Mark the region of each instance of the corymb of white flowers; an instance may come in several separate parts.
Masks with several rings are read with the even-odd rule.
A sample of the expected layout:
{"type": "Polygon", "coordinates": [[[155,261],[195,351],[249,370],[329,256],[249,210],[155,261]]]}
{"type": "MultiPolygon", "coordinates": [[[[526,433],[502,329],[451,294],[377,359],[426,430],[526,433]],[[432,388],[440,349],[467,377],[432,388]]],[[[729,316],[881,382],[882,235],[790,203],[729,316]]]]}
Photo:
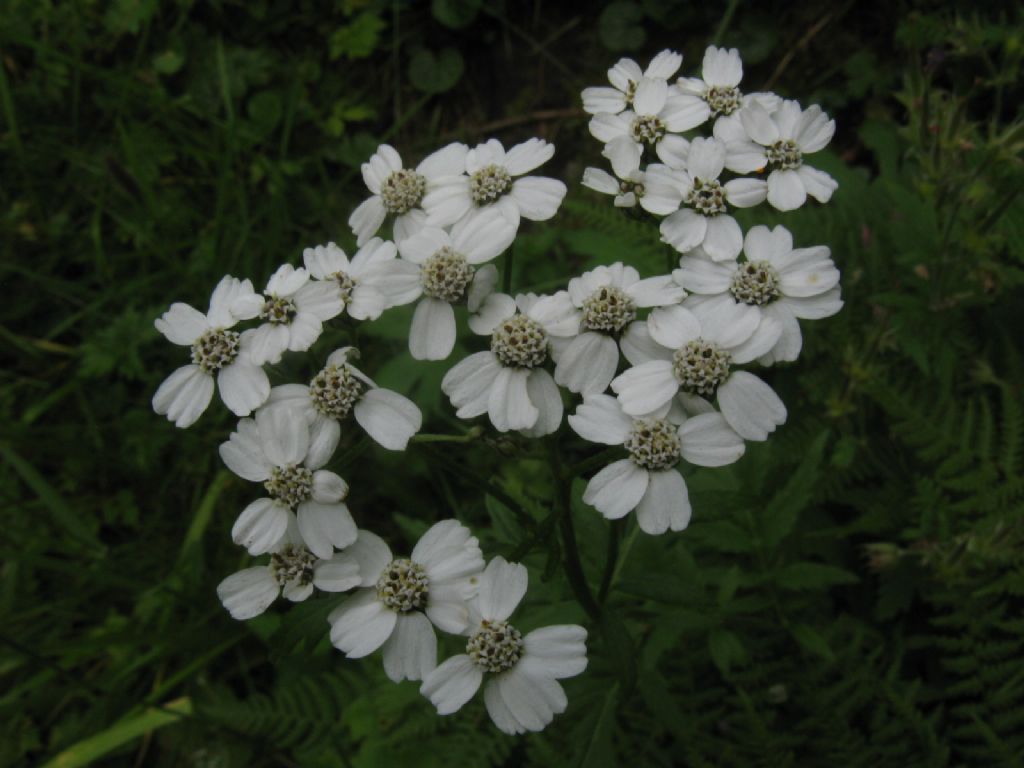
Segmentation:
{"type": "MultiPolygon", "coordinates": [[[[804,344],[800,321],[823,319],[841,310],[840,277],[827,246],[799,244],[783,225],[743,228],[732,212],[766,203],[781,212],[830,199],[838,184],[805,160],[828,145],[836,126],[820,108],[741,89],[743,70],[739,52],[709,46],[698,73],[677,78],[683,56],[663,50],[644,68],[625,58],[608,70],[610,85],[587,88],[582,95],[591,133],[602,143],[612,171],[587,167],[582,186],[614,196],[614,205],[651,217],[679,268],[645,276],[627,259],[593,266],[551,294],[511,293],[510,255],[523,218],[537,223],[555,217],[567,190],[561,181],[534,174],[554,156],[555,146],[537,137],[507,148],[494,138],[472,148],[455,142],[408,166],[395,149],[382,144],[361,170],[370,195],[348,219],[357,248],[351,258],[333,242],[304,249],[302,266],[282,264],[258,294],[251,281],[226,276],[214,287],[207,314],[176,302],[155,324],[171,343],[191,348],[191,362],[174,371],[152,397],[154,410],[184,429],[199,420],[216,390],[239,422],[219,451],[227,467],[265,492],[245,506],[232,527],[233,541],[261,560],[223,580],[216,592],[233,618],[247,621],[265,612],[280,596],[295,603],[319,593],[353,592],[329,611],[330,642],[351,659],[381,651],[387,677],[422,681],[421,691],[443,716],[457,712],[482,685],[484,704],[497,728],[510,734],[541,730],[569,705],[559,681],[586,669],[586,628],[571,623],[522,632],[509,619],[527,593],[528,569],[495,556],[487,567],[477,539],[461,521],[424,519],[421,538],[400,557],[368,527],[377,519],[367,510],[348,507],[349,486],[340,471],[358,484],[360,475],[338,460],[363,433],[390,452],[438,442],[471,451],[473,463],[508,463],[506,440],[485,440],[489,429],[514,436],[524,454],[548,462],[557,499],[531,499],[532,508],[551,508],[548,530],[559,529],[565,581],[593,626],[606,627],[605,589],[595,598],[580,565],[567,486],[573,479],[563,456],[590,454],[583,501],[609,520],[635,513],[638,530],[653,535],[686,530],[692,513],[681,466],[720,467],[739,460],[748,441],[763,441],[786,421],[787,409],[759,368],[796,360],[804,344]],[[380,386],[355,361],[376,359],[366,336],[357,350],[357,326],[395,307],[415,303],[407,345],[413,360],[446,360],[455,350],[464,316],[476,351],[451,365],[440,386],[458,418],[479,422],[463,434],[421,434],[422,412],[406,395],[380,386]],[[301,380],[272,382],[265,366],[310,351],[301,380]],[[333,322],[349,346],[314,351],[326,325],[333,322]],[[455,654],[437,665],[439,635],[455,654]]],[[[545,544],[525,534],[520,557],[545,544]]],[[[513,506],[516,495],[498,488],[513,506]]]]}

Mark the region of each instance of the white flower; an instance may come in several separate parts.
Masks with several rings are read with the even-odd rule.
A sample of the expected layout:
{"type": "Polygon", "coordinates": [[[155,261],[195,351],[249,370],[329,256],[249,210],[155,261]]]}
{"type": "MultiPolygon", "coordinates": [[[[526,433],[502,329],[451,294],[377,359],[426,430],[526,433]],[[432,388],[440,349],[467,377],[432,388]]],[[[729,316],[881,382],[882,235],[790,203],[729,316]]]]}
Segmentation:
{"type": "Polygon", "coordinates": [[[466,527],[455,520],[444,520],[429,528],[416,544],[409,558],[394,558],[388,546],[377,535],[361,530],[355,544],[336,558],[340,561],[357,561],[361,575],[360,590],[329,615],[331,643],[350,658],[362,658],[383,646],[384,668],[389,678],[396,682],[404,679],[419,680],[436,667],[436,636],[431,624],[446,632],[460,634],[466,631],[470,618],[467,602],[476,592],[476,576],[485,566],[477,540],[466,527]]]}
{"type": "Polygon", "coordinates": [[[427,223],[439,227],[446,227],[469,215],[477,214],[493,205],[499,207],[517,229],[521,216],[534,221],[548,220],[555,215],[567,191],[565,184],[558,180],[544,177],[529,176],[518,178],[540,166],[554,155],[554,146],[538,137],[516,145],[506,152],[501,142],[493,138],[468,152],[464,170],[467,175],[450,176],[438,181],[435,187],[424,197],[423,206],[427,214],[427,223]]]}
{"type": "Polygon", "coordinates": [[[307,548],[298,530],[294,515],[289,512],[288,526],[285,534],[272,550],[269,564],[247,568],[228,576],[217,586],[217,593],[223,605],[236,620],[246,620],[262,614],[282,592],[285,598],[293,602],[305,601],[315,588],[322,591],[339,592],[353,588],[360,583],[359,565],[351,560],[342,560],[338,554],[329,559],[320,559],[307,548]]]}
{"type": "Polygon", "coordinates": [[[279,362],[285,350],[307,351],[322,333],[322,323],[343,312],[344,305],[336,284],[328,281],[310,281],[308,270],[285,264],[278,268],[268,282],[263,296],[253,294],[241,297],[232,303],[231,312],[243,319],[261,318],[268,321],[254,329],[249,329],[242,334],[244,340],[251,345],[253,361],[259,364],[279,362]]]}
{"type": "Polygon", "coordinates": [[[152,405],[156,414],[165,415],[180,428],[187,428],[199,418],[209,405],[215,388],[214,377],[225,405],[238,416],[246,416],[265,401],[270,391],[269,379],[263,369],[252,360],[250,342],[241,334],[230,330],[240,319],[231,313],[230,307],[239,297],[256,296],[250,281],[225,276],[217,285],[211,297],[209,312],[205,315],[185,303],[176,303],[160,318],[155,321],[155,326],[171,343],[191,347],[192,364],[179,368],[164,381],[153,396],[152,405]]]}
{"type": "Polygon", "coordinates": [[[352,214],[348,223],[357,238],[357,246],[363,246],[377,232],[389,214],[394,215],[393,238],[397,243],[413,234],[425,223],[426,215],[421,207],[424,197],[434,186],[438,179],[463,174],[468,147],[460,143],[453,143],[435,152],[423,160],[414,170],[405,168],[398,152],[389,145],[380,145],[376,153],[361,168],[364,181],[372,196],[361,204],[352,214]]]}
{"type": "Polygon", "coordinates": [[[752,207],[765,199],[766,185],[764,181],[752,179],[735,179],[723,184],[718,179],[723,170],[726,153],[725,145],[715,139],[696,138],[690,146],[685,171],[679,171],[653,166],[648,168],[649,181],[645,197],[664,204],[664,208],[682,203],[688,206],[669,215],[661,222],[660,231],[664,240],[683,253],[701,246],[712,259],[723,260],[735,258],[742,248],[743,236],[738,223],[728,212],[726,203],[741,208],[752,207]]]}
{"type": "Polygon", "coordinates": [[[313,378],[309,385],[293,384],[280,385],[271,390],[268,405],[285,405],[303,414],[310,425],[311,434],[323,441],[337,445],[341,431],[340,422],[352,415],[360,426],[381,446],[390,450],[405,450],[409,440],[421,427],[422,415],[418,407],[408,399],[393,391],[377,387],[372,380],[347,361],[359,355],[353,347],[346,347],[337,350],[328,357],[326,366],[313,378]]]}
{"type": "Polygon", "coordinates": [[[677,85],[682,93],[686,95],[688,100],[703,102],[706,118],[732,115],[744,105],[756,101],[770,110],[776,107],[780,98],[770,93],[742,94],[738,87],[742,79],[743,71],[741,58],[738,49],[727,49],[710,46],[706,50],[703,60],[701,78],[678,77],[677,85]]]}
{"type": "Polygon", "coordinates": [[[561,423],[563,408],[560,392],[551,375],[543,367],[549,355],[549,336],[568,337],[579,332],[579,317],[566,291],[551,296],[520,295],[514,300],[506,294],[491,294],[469,322],[473,332],[491,335],[490,350],[470,355],[449,370],[442,381],[442,390],[448,395],[460,418],[467,419],[487,413],[494,427],[500,431],[519,430],[533,438],[554,432],[561,423]]]}
{"type": "Polygon", "coordinates": [[[573,392],[587,394],[605,391],[615,374],[619,359],[618,336],[636,319],[637,309],[677,304],[686,294],[670,276],[660,276],[641,280],[636,269],[618,262],[609,266],[600,266],[569,282],[568,293],[572,303],[580,312],[580,333],[552,344],[557,363],[554,373],[555,382],[573,392]]]}
{"type": "Polygon", "coordinates": [[[384,289],[390,278],[402,268],[397,258],[397,249],[394,243],[373,237],[364,244],[350,260],[342,249],[332,242],[327,245],[304,249],[303,256],[306,269],[315,281],[325,281],[333,285],[341,301],[344,310],[356,320],[373,320],[378,318],[386,308],[393,305],[384,289]]]}
{"type": "Polygon", "coordinates": [[[622,178],[638,165],[645,146],[652,148],[661,160],[667,164],[677,163],[680,156],[686,153],[689,143],[677,134],[700,125],[706,118],[706,105],[698,100],[696,105],[661,79],[643,78],[638,85],[633,101],[633,110],[617,114],[597,114],[591,120],[588,128],[594,137],[606,144],[603,155],[609,159],[616,174],[622,178]]]}
{"type": "Polygon", "coordinates": [[[578,675],[586,669],[586,629],[577,625],[557,625],[540,628],[524,635],[507,621],[524,596],[529,578],[525,567],[497,557],[490,562],[481,577],[474,608],[479,617],[468,640],[465,653],[449,658],[425,677],[420,689],[442,715],[453,714],[470,700],[482,684],[485,672],[489,678],[484,686],[484,701],[491,719],[500,730],[509,734],[540,731],[567,707],[567,698],[558,680],[578,675]]]}
{"type": "Polygon", "coordinates": [[[497,282],[497,269],[493,265],[481,266],[496,257],[510,246],[516,235],[516,224],[508,219],[500,208],[492,208],[474,216],[461,219],[452,229],[450,234],[437,227],[427,226],[415,235],[401,242],[399,248],[402,256],[401,269],[388,280],[386,288],[395,303],[406,303],[419,299],[412,320],[409,339],[410,354],[417,360],[440,360],[449,357],[455,343],[457,330],[453,305],[465,301],[470,312],[475,312],[497,282]]]}
{"type": "Polygon", "coordinates": [[[744,129],[752,140],[764,148],[764,161],[761,166],[771,169],[767,179],[767,201],[779,211],[789,211],[800,207],[809,195],[822,203],[828,202],[838,185],[830,175],[804,164],[804,156],[821,150],[828,144],[835,132],[835,123],[816,104],[803,111],[797,101],[782,101],[776,111],[770,112],[757,102],[749,103],[738,113],[744,129]]]}
{"type": "Polygon", "coordinates": [[[232,539],[256,556],[271,551],[285,533],[291,511],[296,512],[299,532],[309,550],[322,559],[331,558],[334,548],[343,549],[356,539],[356,526],[343,500],[348,494],[348,485],[336,474],[322,468],[333,454],[337,441],[329,436],[312,434],[303,414],[281,405],[260,408],[254,419],[242,419],[228,441],[221,444],[219,451],[223,461],[234,473],[246,480],[263,483],[269,497],[252,502],[242,512],[232,529],[232,539]]]}
{"type": "Polygon", "coordinates": [[[624,413],[616,398],[603,394],[585,395],[583,403],[567,418],[572,429],[586,440],[607,445],[623,445],[628,453],[628,458],[613,462],[597,473],[588,483],[582,499],[610,519],[618,519],[636,508],[639,527],[649,535],[684,530],[689,524],[691,511],[686,484],[676,467],[681,459],[698,466],[717,467],[736,462],[744,452],[744,441],[730,428],[720,413],[709,411],[687,419],[680,408],[662,418],[635,418],[624,413]]]}
{"type": "Polygon", "coordinates": [[[761,224],[748,230],[744,244],[745,261],[713,262],[699,254],[684,256],[674,274],[676,281],[695,295],[687,301],[686,306],[723,303],[737,312],[750,312],[759,315],[760,321],[751,342],[760,347],[767,344],[771,349],[758,359],[763,363],[796,360],[802,346],[802,338],[798,319],[819,319],[836,314],[842,306],[839,284],[840,274],[831,260],[829,248],[822,246],[794,250],[791,233],[780,225],[771,230],[761,224]],[[755,338],[762,335],[769,337],[770,343],[755,338]]]}
{"type": "Polygon", "coordinates": [[[683,404],[697,410],[696,399],[717,396],[722,415],[735,432],[747,440],[762,440],[787,418],[785,406],[769,386],[749,372],[734,370],[735,365],[749,362],[766,353],[765,339],[754,336],[760,318],[754,313],[735,314],[730,307],[719,304],[712,306],[698,306],[692,311],[679,306],[653,310],[646,324],[635,324],[630,330],[630,344],[623,343],[623,349],[647,358],[613,380],[610,386],[618,395],[624,411],[631,416],[661,415],[678,393],[683,404]]]}
{"type": "Polygon", "coordinates": [[[615,207],[631,208],[636,206],[644,197],[646,174],[638,168],[631,171],[621,180],[617,179],[603,170],[597,168],[589,167],[584,170],[582,185],[601,193],[614,196],[614,203],[615,207]]]}
{"type": "Polygon", "coordinates": [[[667,80],[677,72],[683,61],[682,55],[670,50],[664,50],[655,56],[646,70],[641,70],[636,62],[628,58],[623,58],[608,70],[608,78],[613,87],[589,87],[583,90],[582,95],[584,110],[591,114],[618,114],[632,104],[637,87],[643,78],[667,80]]]}

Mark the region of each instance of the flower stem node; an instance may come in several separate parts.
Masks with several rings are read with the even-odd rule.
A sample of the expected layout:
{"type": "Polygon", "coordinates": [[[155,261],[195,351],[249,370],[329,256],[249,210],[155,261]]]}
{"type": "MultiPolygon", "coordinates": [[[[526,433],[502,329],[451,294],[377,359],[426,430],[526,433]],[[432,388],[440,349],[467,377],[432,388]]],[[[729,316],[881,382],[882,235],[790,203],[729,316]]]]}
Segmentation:
{"type": "Polygon", "coordinates": [[[512,185],[511,176],[505,167],[495,164],[490,164],[473,173],[470,178],[470,190],[472,198],[477,205],[485,205],[495,201],[508,192],[512,185]]]}
{"type": "Polygon", "coordinates": [[[765,149],[770,168],[784,170],[794,170],[802,166],[802,152],[798,144],[793,139],[780,139],[765,149]]]}
{"type": "Polygon", "coordinates": [[[625,447],[633,463],[644,469],[657,471],[669,469],[679,462],[681,455],[681,443],[678,433],[678,427],[662,419],[641,419],[636,421],[625,443],[625,447]]]}
{"type": "Polygon", "coordinates": [[[421,265],[421,279],[424,295],[451,303],[461,300],[473,278],[475,271],[464,256],[454,251],[451,247],[445,246],[438,250],[421,265]]]}
{"type": "Polygon", "coordinates": [[[302,466],[288,466],[284,467],[272,467],[270,476],[264,483],[264,487],[271,496],[291,509],[295,509],[297,506],[311,497],[313,484],[313,474],[311,470],[302,466]]]}
{"type": "Polygon", "coordinates": [[[347,417],[366,389],[366,385],[355,376],[347,366],[328,365],[315,376],[309,385],[310,398],[314,407],[319,413],[332,419],[341,420],[347,417]]]}
{"type": "Polygon", "coordinates": [[[673,372],[685,392],[705,396],[712,396],[720,385],[729,377],[731,355],[713,342],[698,338],[689,342],[674,353],[673,364],[673,372]]]}
{"type": "Polygon", "coordinates": [[[384,207],[387,212],[400,215],[407,213],[420,204],[426,192],[427,182],[425,177],[410,169],[401,169],[391,173],[384,181],[381,186],[381,198],[384,207]]]}
{"type": "Polygon", "coordinates": [[[318,558],[304,546],[288,543],[280,551],[272,554],[269,567],[272,575],[276,582],[282,587],[291,582],[297,582],[302,586],[312,583],[314,575],[314,566],[318,558]]]}
{"type": "Polygon", "coordinates": [[[202,334],[193,344],[191,350],[192,362],[200,367],[204,373],[212,374],[233,363],[238,356],[240,345],[240,333],[222,329],[211,329],[202,334]]]}
{"type": "Polygon", "coordinates": [[[483,620],[480,628],[467,641],[466,651],[471,660],[479,667],[487,672],[496,673],[504,672],[514,667],[523,655],[524,645],[522,633],[506,621],[483,620]]]}
{"type": "Polygon", "coordinates": [[[503,366],[517,368],[533,368],[543,364],[547,357],[547,334],[538,322],[523,314],[517,314],[500,323],[492,333],[491,350],[503,366]]]}
{"type": "Polygon", "coordinates": [[[376,584],[378,599],[396,613],[407,613],[414,610],[424,610],[427,605],[429,590],[429,580],[422,566],[409,559],[395,559],[382,572],[376,584]]]}
{"type": "Polygon", "coordinates": [[[775,300],[781,295],[779,274],[769,261],[749,261],[738,267],[731,277],[730,292],[737,302],[755,306],[765,305],[775,300]]]}

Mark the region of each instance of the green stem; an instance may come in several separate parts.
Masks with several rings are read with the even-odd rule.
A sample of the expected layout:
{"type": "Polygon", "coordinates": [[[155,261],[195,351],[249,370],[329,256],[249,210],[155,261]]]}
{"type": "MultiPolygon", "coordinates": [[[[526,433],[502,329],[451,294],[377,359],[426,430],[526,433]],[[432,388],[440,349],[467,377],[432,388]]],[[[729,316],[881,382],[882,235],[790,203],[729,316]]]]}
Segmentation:
{"type": "Polygon", "coordinates": [[[610,522],[608,532],[608,542],[604,572],[602,578],[597,599],[602,606],[606,601],[612,584],[612,578],[617,569],[617,564],[621,534],[625,521],[624,517],[610,522]]]}
{"type": "Polygon", "coordinates": [[[563,560],[567,579],[577,601],[593,621],[600,622],[602,610],[591,593],[584,574],[577,544],[571,511],[571,477],[566,475],[556,440],[549,440],[549,450],[551,457],[551,469],[555,485],[555,496],[559,511],[559,525],[563,546],[563,560]]]}
{"type": "Polygon", "coordinates": [[[482,428],[478,427],[474,427],[464,434],[459,435],[421,433],[414,435],[409,442],[418,443],[440,443],[444,442],[453,443],[467,443],[472,442],[479,438],[483,432],[482,428]]]}

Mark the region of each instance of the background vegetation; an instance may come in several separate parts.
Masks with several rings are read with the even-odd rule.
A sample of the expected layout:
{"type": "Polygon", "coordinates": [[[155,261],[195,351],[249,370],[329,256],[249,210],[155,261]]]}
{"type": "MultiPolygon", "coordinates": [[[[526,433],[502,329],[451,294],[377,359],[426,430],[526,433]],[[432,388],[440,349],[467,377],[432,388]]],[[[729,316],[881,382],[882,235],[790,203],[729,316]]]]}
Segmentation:
{"type": "MultiPolygon", "coordinates": [[[[1020,342],[1024,246],[1021,97],[1022,13],[1014,4],[863,0],[829,3],[620,0],[600,3],[320,0],[1,0],[0,5],[0,510],[0,765],[218,766],[829,766],[1018,766],[1024,763],[1024,411],[1020,342]],[[577,184],[584,166],[601,164],[577,96],[621,54],[646,59],[665,46],[681,50],[692,72],[709,41],[741,48],[748,84],[825,107],[840,127],[821,164],[842,184],[832,203],[787,216],[799,244],[829,243],[843,274],[844,312],[809,329],[801,362],[774,370],[770,380],[789,406],[789,424],[731,468],[691,476],[695,516],[688,532],[653,539],[606,523],[573,492],[573,512],[592,589],[610,583],[600,622],[589,621],[571,598],[549,530],[552,479],[526,442],[489,440],[439,451],[420,443],[398,458],[358,441],[343,449],[340,467],[359,467],[351,504],[358,519],[403,549],[432,521],[455,514],[479,534],[487,556],[523,557],[532,569],[526,625],[579,620],[591,628],[591,667],[567,685],[570,707],[544,734],[511,740],[492,729],[480,703],[441,720],[412,684],[390,685],[377,658],[347,663],[325,640],[329,596],[243,624],[232,622],[215,597],[214,585],[244,562],[228,531],[252,489],[222,469],[215,449],[233,422],[217,407],[186,433],[151,413],[150,396],[181,356],[154,331],[151,321],[174,299],[201,305],[224,272],[264,281],[274,266],[329,238],[350,247],[347,214],[365,195],[357,166],[385,139],[411,160],[450,140],[548,138],[559,148],[548,172],[571,182],[565,208],[553,222],[528,227],[516,245],[514,286],[550,289],[592,265],[626,259],[650,274],[665,268],[654,227],[638,225],[577,184]],[[511,498],[527,513],[521,520],[499,500],[511,498]]],[[[413,364],[402,343],[410,312],[396,309],[365,329],[364,369],[420,402],[431,432],[462,430],[437,386],[448,364],[413,364]]],[[[278,380],[308,377],[301,362],[285,361],[278,380]]],[[[782,220],[758,211],[743,221],[782,220]]]]}

